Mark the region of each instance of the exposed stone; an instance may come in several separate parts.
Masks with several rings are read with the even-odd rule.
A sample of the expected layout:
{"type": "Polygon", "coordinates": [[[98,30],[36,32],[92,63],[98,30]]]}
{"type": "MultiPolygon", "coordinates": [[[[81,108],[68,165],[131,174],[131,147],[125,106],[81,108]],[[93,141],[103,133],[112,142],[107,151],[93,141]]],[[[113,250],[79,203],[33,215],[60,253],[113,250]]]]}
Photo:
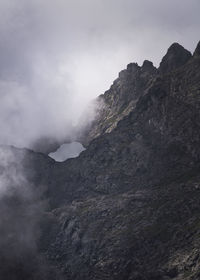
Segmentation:
{"type": "Polygon", "coordinates": [[[174,70],[188,62],[188,61],[191,57],[192,56],[190,52],[183,47],[177,43],[173,43],[169,48],[166,54],[163,58],[160,64],[159,71],[163,73],[166,73],[174,70]]]}
{"type": "Polygon", "coordinates": [[[119,77],[114,82],[110,89],[100,96],[99,101],[100,105],[101,105],[97,119],[95,120],[80,140],[83,143],[87,146],[89,142],[98,136],[112,131],[116,127],[118,122],[126,116],[134,109],[137,102],[140,97],[144,95],[157,73],[157,70],[150,61],[144,61],[142,68],[135,63],[131,63],[127,65],[127,69],[124,70],[119,73],[119,77]]]}
{"type": "Polygon", "coordinates": [[[198,43],[193,55],[194,56],[200,56],[200,40],[199,43],[198,43]]]}
{"type": "MultiPolygon", "coordinates": [[[[147,60],[142,67],[132,63],[124,70],[106,93],[99,98],[106,104],[99,114],[99,118],[89,130],[87,139],[88,147],[79,157],[62,163],[57,163],[44,155],[25,150],[25,161],[6,166],[17,171],[23,167],[26,171],[27,177],[42,193],[42,198],[46,200],[47,206],[40,220],[41,226],[41,235],[38,239],[38,256],[43,256],[49,272],[58,270],[66,280],[159,280],[174,279],[197,280],[200,275],[200,194],[199,190],[200,180],[200,91],[200,56],[191,57],[176,43],[168,52],[168,58],[162,65],[164,70],[159,72],[147,60]],[[180,52],[190,59],[179,59],[180,52]],[[178,59],[174,58],[177,49],[178,59]],[[169,53],[173,54],[171,62],[169,53]]],[[[28,264],[28,259],[23,255],[24,264],[28,264]]],[[[61,280],[61,275],[51,277],[61,280]]],[[[42,280],[49,279],[46,273],[42,280]]],[[[20,150],[12,148],[20,155],[20,150]]],[[[6,170],[0,166],[1,173],[6,170]]]]}
{"type": "Polygon", "coordinates": [[[142,67],[142,70],[146,72],[146,71],[149,72],[154,72],[155,73],[156,72],[156,68],[154,67],[152,62],[147,60],[144,60],[142,67]]]}

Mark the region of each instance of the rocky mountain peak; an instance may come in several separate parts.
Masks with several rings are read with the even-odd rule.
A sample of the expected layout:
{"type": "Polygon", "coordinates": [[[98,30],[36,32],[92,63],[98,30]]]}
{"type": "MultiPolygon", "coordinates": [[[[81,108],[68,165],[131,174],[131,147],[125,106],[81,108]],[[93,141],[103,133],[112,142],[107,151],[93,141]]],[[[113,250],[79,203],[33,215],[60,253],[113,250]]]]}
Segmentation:
{"type": "Polygon", "coordinates": [[[143,70],[141,71],[148,72],[152,73],[156,71],[157,71],[156,66],[155,68],[152,62],[148,60],[144,60],[144,61],[141,68],[143,70]]]}
{"type": "Polygon", "coordinates": [[[127,66],[127,68],[119,72],[119,78],[123,80],[123,79],[127,79],[128,75],[131,75],[129,74],[133,75],[140,70],[140,68],[137,63],[129,63],[127,66]]]}
{"type": "MultiPolygon", "coordinates": [[[[96,121],[87,132],[85,141],[87,148],[80,156],[60,163],[42,154],[23,149],[17,149],[13,147],[0,147],[0,177],[2,185],[6,182],[9,191],[7,196],[0,196],[1,221],[0,226],[0,279],[7,280],[64,280],[119,280],[123,279],[132,280],[195,280],[200,279],[200,133],[199,125],[200,121],[200,66],[198,57],[190,60],[185,67],[180,67],[175,71],[170,71],[191,57],[184,48],[177,44],[173,44],[168,51],[166,56],[161,63],[167,73],[158,72],[150,61],[145,61],[141,67],[134,63],[121,72],[122,77],[117,78],[111,87],[100,97],[104,105],[96,121]],[[16,189],[12,187],[16,180],[16,189]]],[[[194,54],[199,55],[199,44],[194,54]]]]}
{"type": "Polygon", "coordinates": [[[137,63],[129,63],[127,66],[127,70],[132,72],[136,71],[140,68],[137,63]]]}
{"type": "Polygon", "coordinates": [[[152,62],[148,60],[144,60],[142,67],[143,68],[150,68],[154,65],[153,64],[152,62]]]}
{"type": "Polygon", "coordinates": [[[177,43],[173,43],[169,48],[167,51],[166,55],[163,58],[160,64],[159,70],[162,74],[163,73],[169,72],[185,64],[191,57],[192,56],[190,52],[184,48],[184,47],[177,43]]]}
{"type": "Polygon", "coordinates": [[[199,41],[196,48],[194,52],[194,56],[200,56],[200,41],[199,41]]]}

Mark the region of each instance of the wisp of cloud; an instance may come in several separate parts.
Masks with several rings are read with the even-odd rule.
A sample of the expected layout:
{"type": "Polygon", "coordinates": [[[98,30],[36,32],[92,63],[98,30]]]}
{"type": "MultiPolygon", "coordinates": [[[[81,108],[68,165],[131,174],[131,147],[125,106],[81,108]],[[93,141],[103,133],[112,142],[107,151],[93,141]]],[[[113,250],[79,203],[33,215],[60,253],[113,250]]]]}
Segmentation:
{"type": "Polygon", "coordinates": [[[151,59],[157,64],[168,46],[174,41],[178,41],[191,50],[198,40],[200,20],[198,14],[200,3],[195,0],[189,1],[183,0],[180,8],[180,0],[171,0],[166,3],[156,0],[149,1],[145,0],[140,1],[88,0],[83,1],[77,0],[59,1],[39,0],[21,1],[1,0],[0,5],[0,138],[0,144],[12,144],[19,147],[32,147],[42,139],[47,139],[63,143],[66,139],[74,141],[77,135],[95,116],[95,106],[88,107],[92,99],[101,94],[107,89],[117,74],[128,62],[135,61],[141,63],[145,59],[151,59]],[[190,12],[194,15],[188,18],[190,12]]]}

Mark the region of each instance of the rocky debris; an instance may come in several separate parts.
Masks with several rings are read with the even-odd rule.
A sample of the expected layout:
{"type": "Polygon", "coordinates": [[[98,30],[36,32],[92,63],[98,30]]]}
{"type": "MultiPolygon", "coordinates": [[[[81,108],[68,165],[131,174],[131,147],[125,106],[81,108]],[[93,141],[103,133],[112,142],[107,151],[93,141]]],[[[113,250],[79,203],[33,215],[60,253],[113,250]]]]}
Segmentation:
{"type": "MultiPolygon", "coordinates": [[[[59,229],[59,233],[49,247],[47,255],[53,260],[69,279],[164,279],[193,279],[191,278],[178,278],[184,275],[188,277],[193,274],[197,274],[199,270],[198,266],[199,260],[198,256],[200,243],[199,236],[199,207],[200,197],[193,189],[187,188],[183,191],[181,187],[181,181],[166,185],[160,185],[142,190],[135,190],[112,196],[104,195],[95,198],[85,199],[81,201],[75,201],[71,204],[67,204],[53,212],[58,219],[59,229]]],[[[199,177],[194,176],[194,179],[190,180],[190,184],[199,177]]]]}

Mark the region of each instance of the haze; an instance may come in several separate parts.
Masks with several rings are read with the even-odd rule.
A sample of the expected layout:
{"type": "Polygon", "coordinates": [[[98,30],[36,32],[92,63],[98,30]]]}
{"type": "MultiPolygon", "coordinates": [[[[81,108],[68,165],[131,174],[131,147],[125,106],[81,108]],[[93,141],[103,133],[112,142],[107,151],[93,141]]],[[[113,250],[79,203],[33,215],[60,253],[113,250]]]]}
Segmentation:
{"type": "Polygon", "coordinates": [[[18,147],[30,147],[41,138],[54,138],[58,140],[65,138],[75,139],[77,134],[95,115],[95,106],[87,107],[94,98],[108,89],[120,71],[130,62],[142,63],[144,59],[152,60],[157,67],[170,44],[176,41],[189,50],[193,50],[199,39],[200,16],[199,18],[200,4],[199,0],[170,0],[166,1],[156,0],[64,0],[53,1],[49,0],[0,0],[0,137],[0,144],[12,144],[18,147]]]}

